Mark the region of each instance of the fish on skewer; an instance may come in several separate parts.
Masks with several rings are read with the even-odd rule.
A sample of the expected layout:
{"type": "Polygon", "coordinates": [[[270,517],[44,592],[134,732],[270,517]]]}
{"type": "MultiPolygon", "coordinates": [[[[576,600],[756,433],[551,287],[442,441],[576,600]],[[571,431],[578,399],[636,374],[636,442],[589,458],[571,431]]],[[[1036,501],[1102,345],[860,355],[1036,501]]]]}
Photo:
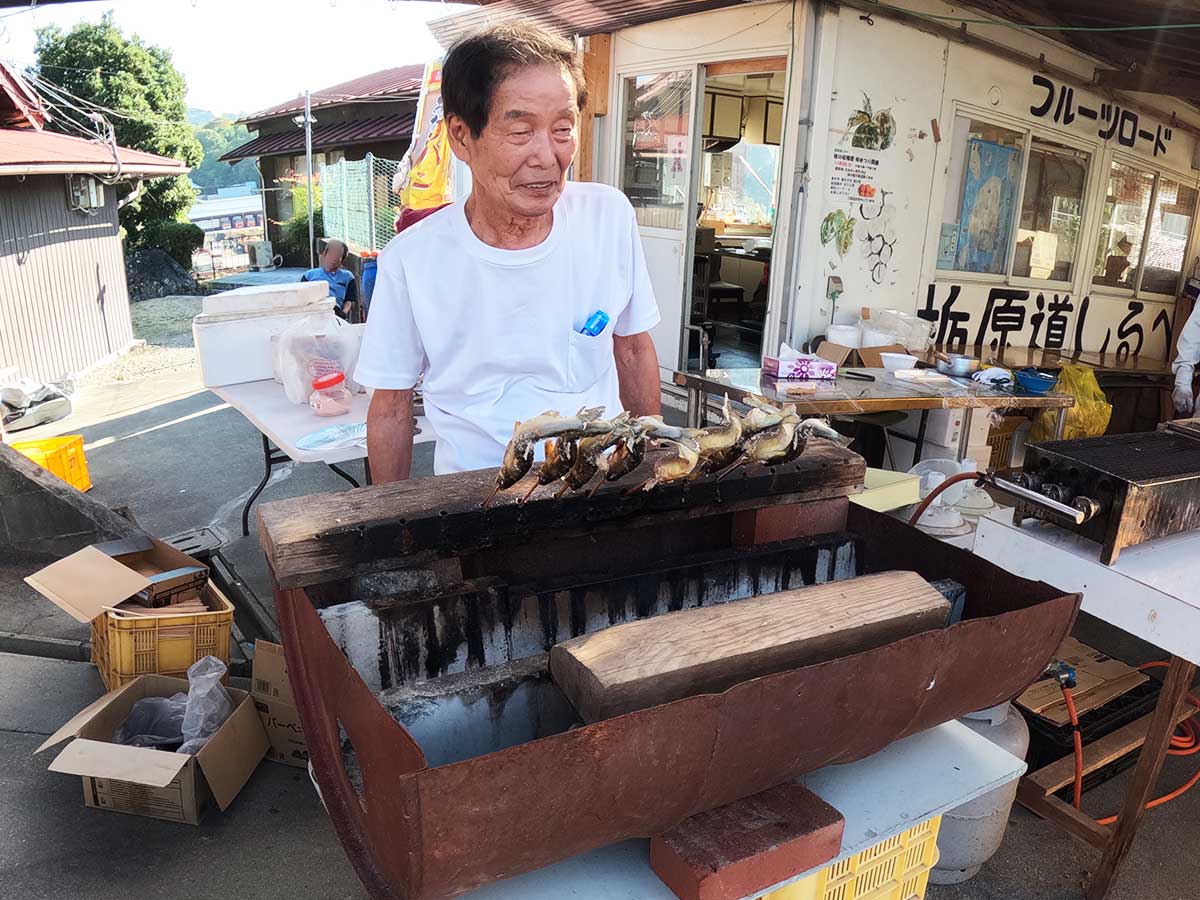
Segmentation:
{"type": "Polygon", "coordinates": [[[785,463],[796,460],[803,454],[809,438],[815,435],[834,442],[843,447],[848,443],[848,439],[832,428],[825,420],[818,418],[810,418],[804,420],[796,427],[792,443],[787,452],[775,462],[785,463]]]}
{"type": "Polygon", "coordinates": [[[574,416],[562,416],[552,409],[525,421],[514,423],[514,432],[505,450],[501,465],[497,473],[495,486],[483,502],[483,507],[487,507],[498,492],[513,486],[528,472],[533,463],[534,447],[537,441],[546,438],[606,432],[612,429],[611,422],[600,419],[604,407],[580,408],[574,416]]]}
{"type": "Polygon", "coordinates": [[[562,477],[575,463],[577,456],[577,437],[573,435],[566,435],[545,441],[544,449],[544,461],[539,468],[533,484],[520,502],[525,503],[537,488],[551,483],[562,477]]]}
{"type": "Polygon", "coordinates": [[[724,396],[723,408],[724,424],[701,429],[701,434],[697,441],[700,447],[699,470],[704,474],[717,472],[734,462],[739,454],[742,441],[745,433],[743,419],[733,407],[728,394],[724,396]]]}
{"type": "Polygon", "coordinates": [[[561,478],[564,487],[554,496],[560,497],[570,490],[578,491],[588,484],[599,469],[601,455],[621,440],[634,435],[627,412],[611,420],[609,431],[603,433],[586,435],[578,440],[576,448],[576,458],[574,464],[561,478]]]}
{"type": "Polygon", "coordinates": [[[652,440],[655,446],[675,449],[675,456],[665,456],[656,461],[653,473],[650,478],[627,492],[631,494],[640,490],[649,491],[658,485],[691,479],[699,476],[700,446],[696,441],[687,437],[676,440],[661,437],[652,440]]]}
{"type": "Polygon", "coordinates": [[[593,496],[604,483],[616,481],[638,468],[644,459],[646,442],[643,435],[634,430],[631,435],[621,438],[609,454],[598,459],[598,468],[602,478],[593,488],[589,495],[593,496]]]}

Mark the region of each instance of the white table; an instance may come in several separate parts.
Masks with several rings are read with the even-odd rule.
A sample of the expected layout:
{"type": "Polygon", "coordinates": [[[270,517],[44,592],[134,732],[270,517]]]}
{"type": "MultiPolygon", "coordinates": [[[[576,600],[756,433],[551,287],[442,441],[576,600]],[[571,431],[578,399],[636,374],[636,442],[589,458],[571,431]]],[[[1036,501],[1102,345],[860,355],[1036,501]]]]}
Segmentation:
{"type": "MultiPolygon", "coordinates": [[[[955,721],[895,742],[871,757],[851,764],[826,767],[799,780],[843,814],[845,826],[841,853],[825,866],[837,862],[1012,781],[1025,772],[1024,762],[955,721]]],[[[648,840],[631,840],[608,846],[525,874],[494,883],[463,896],[469,900],[621,900],[678,900],[650,869],[648,840]]],[[[771,892],[811,873],[811,869],[770,888],[771,892]]]]}
{"type": "MultiPolygon", "coordinates": [[[[367,458],[366,446],[321,450],[302,450],[296,444],[301,438],[328,425],[365,423],[369,401],[367,394],[359,393],[353,396],[351,411],[348,415],[327,418],[316,416],[307,404],[294,404],[289,401],[281,384],[268,379],[212,388],[212,392],[236,409],[262,433],[265,470],[263,478],[244,506],[242,517],[243,535],[249,535],[248,520],[250,508],[269,481],[273,467],[289,461],[323,463],[355,487],[359,487],[358,481],[339,467],[338,463],[367,458]]],[[[421,430],[414,438],[414,443],[433,441],[437,438],[422,415],[416,421],[421,430]]],[[[367,467],[367,480],[369,484],[370,474],[367,467]]]]}
{"type": "MultiPolygon", "coordinates": [[[[1200,656],[1200,530],[1125,548],[1113,566],[1100,563],[1100,545],[1053,525],[1028,520],[1021,528],[1012,525],[1012,509],[1000,509],[979,521],[973,552],[1022,577],[1043,581],[1063,590],[1083,593],[1083,610],[1173,654],[1155,711],[1143,721],[1125,727],[1130,736],[1124,747],[1145,740],[1116,825],[1103,827],[1052,795],[1068,766],[1056,762],[1023,780],[1019,801],[1053,823],[1103,851],[1103,860],[1088,888],[1089,900],[1103,898],[1118,874],[1132,844],[1146,801],[1152,797],[1172,733],[1200,656]]],[[[1085,754],[1085,773],[1118,756],[1111,745],[1102,753],[1085,754]]]]}

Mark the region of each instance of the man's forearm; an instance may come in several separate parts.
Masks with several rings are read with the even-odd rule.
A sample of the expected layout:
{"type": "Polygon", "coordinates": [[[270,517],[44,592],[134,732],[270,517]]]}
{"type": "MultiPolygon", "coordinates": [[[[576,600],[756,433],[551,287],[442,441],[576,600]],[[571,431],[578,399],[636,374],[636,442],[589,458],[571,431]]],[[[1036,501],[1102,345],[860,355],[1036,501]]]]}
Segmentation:
{"type": "Polygon", "coordinates": [[[412,412],[413,390],[399,391],[377,390],[372,397],[367,416],[367,433],[368,455],[373,483],[378,484],[406,480],[410,477],[414,434],[414,422],[412,412]]]}
{"type": "Polygon", "coordinates": [[[635,416],[661,414],[661,387],[657,354],[652,340],[646,331],[638,334],[622,337],[616,337],[614,351],[618,374],[619,393],[623,408],[635,416]]]}

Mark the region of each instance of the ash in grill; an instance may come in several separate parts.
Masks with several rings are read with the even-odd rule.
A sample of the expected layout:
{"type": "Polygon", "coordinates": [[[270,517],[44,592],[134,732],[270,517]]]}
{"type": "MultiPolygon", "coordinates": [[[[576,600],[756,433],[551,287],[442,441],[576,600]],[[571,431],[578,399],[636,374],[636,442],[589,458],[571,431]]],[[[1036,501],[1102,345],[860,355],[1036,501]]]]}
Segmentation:
{"type": "Polygon", "coordinates": [[[1016,503],[1015,522],[1031,517],[1053,521],[1102,544],[1101,561],[1111,566],[1123,548],[1200,527],[1200,441],[1186,433],[1171,430],[1041,443],[1027,447],[1024,473],[1016,479],[1022,486],[1081,511],[1082,521],[1069,521],[1033,502],[1023,500],[1016,503]]]}

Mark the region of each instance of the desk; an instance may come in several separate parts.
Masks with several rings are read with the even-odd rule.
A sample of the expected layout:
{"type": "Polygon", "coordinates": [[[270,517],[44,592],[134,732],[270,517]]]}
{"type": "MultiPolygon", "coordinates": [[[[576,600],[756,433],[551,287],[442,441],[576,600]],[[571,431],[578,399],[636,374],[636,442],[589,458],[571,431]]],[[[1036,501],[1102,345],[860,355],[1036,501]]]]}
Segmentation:
{"type": "MultiPolygon", "coordinates": [[[[1017,800],[1049,821],[1103,851],[1102,861],[1087,889],[1088,900],[1103,900],[1124,864],[1147,802],[1153,796],[1175,723],[1189,710],[1185,697],[1200,659],[1200,592],[1196,588],[1195,561],[1200,554],[1200,530],[1178,535],[1127,548],[1112,567],[1099,563],[1099,545],[1052,525],[1033,522],[1014,528],[1011,510],[999,510],[980,520],[973,552],[1022,577],[1045,581],[1059,588],[1083,592],[1082,610],[1168,651],[1172,657],[1154,713],[1091,746],[1098,747],[1108,740],[1103,752],[1105,763],[1140,745],[1142,750],[1115,826],[1102,826],[1054,796],[1054,791],[1074,781],[1071,758],[1054,763],[1023,780],[1017,800]]],[[[1085,750],[1085,773],[1101,767],[1100,750],[1091,755],[1085,750]]]]}
{"type": "MultiPolygon", "coordinates": [[[[236,409],[261,432],[265,471],[262,479],[243,507],[242,518],[243,535],[249,535],[248,519],[251,506],[267,485],[274,467],[290,461],[323,463],[355,487],[359,487],[358,481],[339,467],[338,463],[366,458],[366,446],[321,450],[303,450],[295,445],[303,437],[327,425],[365,423],[369,400],[366,394],[353,395],[351,412],[344,416],[325,418],[315,416],[307,405],[291,403],[287,398],[282,385],[269,379],[211,388],[212,392],[236,409]]],[[[435,436],[422,415],[416,419],[421,432],[415,436],[414,443],[435,440],[435,436]]],[[[368,483],[370,476],[368,467],[366,472],[368,483]]]]}
{"type": "MultiPolygon", "coordinates": [[[[824,768],[797,779],[840,811],[846,820],[841,851],[832,862],[837,862],[1014,780],[1026,769],[1023,762],[955,721],[895,742],[871,757],[849,764],[824,768]]],[[[464,900],[561,900],[567,896],[579,900],[677,900],[673,892],[656,877],[649,865],[649,840],[631,840],[605,847],[525,874],[494,883],[464,895],[464,900]]],[[[776,890],[810,873],[805,871],[771,889],[776,890]]]]}
{"type": "Polygon", "coordinates": [[[897,381],[882,369],[841,369],[836,382],[824,382],[814,393],[788,393],[786,388],[806,383],[763,377],[759,368],[741,369],[710,369],[703,372],[674,372],[673,383],[688,390],[687,425],[698,428],[703,420],[708,394],[729,395],[732,400],[743,402],[751,395],[760,395],[775,403],[793,403],[803,415],[848,415],[893,411],[918,411],[923,412],[917,438],[918,455],[923,441],[927,412],[932,409],[959,408],[964,410],[959,459],[966,454],[972,409],[1057,409],[1056,436],[1061,436],[1067,409],[1075,404],[1073,396],[1051,392],[1040,396],[990,388],[968,379],[951,379],[950,385],[933,386],[897,381]],[[873,375],[874,381],[859,380],[847,376],[847,372],[873,375]]]}

